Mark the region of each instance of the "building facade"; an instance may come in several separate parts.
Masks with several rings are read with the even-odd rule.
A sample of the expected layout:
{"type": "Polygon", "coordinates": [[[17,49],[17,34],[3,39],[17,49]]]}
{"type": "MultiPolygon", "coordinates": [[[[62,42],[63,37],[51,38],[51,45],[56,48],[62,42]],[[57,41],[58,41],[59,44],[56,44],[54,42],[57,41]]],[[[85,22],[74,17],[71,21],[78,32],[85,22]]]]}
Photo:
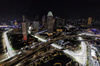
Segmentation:
{"type": "Polygon", "coordinates": [[[52,12],[48,12],[47,19],[47,27],[48,33],[53,33],[53,16],[52,12]]]}
{"type": "Polygon", "coordinates": [[[88,25],[91,25],[92,21],[92,18],[90,16],[88,19],[88,25]]]}
{"type": "Polygon", "coordinates": [[[39,29],[39,21],[33,21],[33,29],[38,31],[39,29]]]}
{"type": "Polygon", "coordinates": [[[28,27],[27,22],[22,22],[22,27],[23,39],[25,41],[27,41],[28,29],[28,27]]]}

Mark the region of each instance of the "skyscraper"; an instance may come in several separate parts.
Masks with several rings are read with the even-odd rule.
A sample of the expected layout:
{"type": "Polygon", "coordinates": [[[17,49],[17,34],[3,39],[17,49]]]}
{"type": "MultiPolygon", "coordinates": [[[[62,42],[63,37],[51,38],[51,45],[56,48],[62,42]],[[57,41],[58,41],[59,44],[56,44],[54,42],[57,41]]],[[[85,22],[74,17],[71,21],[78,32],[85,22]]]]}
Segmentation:
{"type": "Polygon", "coordinates": [[[25,41],[27,41],[28,29],[27,22],[22,22],[22,27],[23,39],[25,41]]]}
{"type": "Polygon", "coordinates": [[[42,19],[42,25],[45,26],[45,22],[46,22],[45,16],[43,16],[42,19]]]}
{"type": "Polygon", "coordinates": [[[55,27],[58,28],[61,26],[66,26],[65,19],[58,17],[56,17],[55,20],[55,27]]]}
{"type": "Polygon", "coordinates": [[[27,41],[28,30],[28,26],[25,18],[25,15],[22,15],[23,22],[22,23],[22,27],[23,39],[25,41],[27,41]]]}
{"type": "Polygon", "coordinates": [[[17,21],[16,19],[15,21],[15,26],[17,27],[18,26],[17,21]]]}
{"type": "Polygon", "coordinates": [[[53,16],[52,12],[48,12],[47,19],[47,27],[48,33],[52,33],[53,31],[53,16]]]}
{"type": "Polygon", "coordinates": [[[60,24],[60,18],[58,17],[56,17],[56,27],[58,28],[60,24]]]}
{"type": "Polygon", "coordinates": [[[23,22],[25,22],[26,21],[25,16],[26,15],[22,15],[23,22]]]}
{"type": "Polygon", "coordinates": [[[38,32],[39,28],[39,21],[33,21],[33,29],[37,30],[38,32]]]}
{"type": "Polygon", "coordinates": [[[88,19],[88,25],[91,25],[92,21],[92,18],[90,16],[88,19]]]}

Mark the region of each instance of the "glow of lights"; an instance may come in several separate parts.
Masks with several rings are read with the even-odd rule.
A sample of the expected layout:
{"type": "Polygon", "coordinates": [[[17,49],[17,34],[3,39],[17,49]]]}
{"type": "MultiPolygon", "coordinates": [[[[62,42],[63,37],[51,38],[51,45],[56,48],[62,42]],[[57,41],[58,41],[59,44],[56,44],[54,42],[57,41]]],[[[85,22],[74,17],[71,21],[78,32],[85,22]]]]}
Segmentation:
{"type": "Polygon", "coordinates": [[[3,36],[4,34],[5,45],[7,48],[9,56],[7,57],[12,57],[16,54],[14,50],[13,51],[12,47],[9,42],[7,35],[8,32],[14,30],[12,29],[9,30],[5,32],[4,32],[3,36]]]}
{"type": "Polygon", "coordinates": [[[93,32],[98,31],[96,29],[92,29],[93,32]]]}
{"type": "Polygon", "coordinates": [[[61,49],[63,48],[55,44],[51,44],[51,46],[55,47],[56,48],[61,49]]]}
{"type": "Polygon", "coordinates": [[[24,36],[24,40],[27,41],[27,38],[25,37],[24,36]]]}
{"type": "Polygon", "coordinates": [[[35,35],[34,37],[39,39],[41,41],[46,42],[48,41],[35,35]]]}

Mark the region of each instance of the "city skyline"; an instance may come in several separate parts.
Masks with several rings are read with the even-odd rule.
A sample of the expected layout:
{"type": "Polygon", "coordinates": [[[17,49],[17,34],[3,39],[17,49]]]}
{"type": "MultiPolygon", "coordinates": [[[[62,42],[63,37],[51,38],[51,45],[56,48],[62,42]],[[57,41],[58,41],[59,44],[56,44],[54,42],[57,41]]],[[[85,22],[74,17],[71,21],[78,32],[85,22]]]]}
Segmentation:
{"type": "Polygon", "coordinates": [[[36,0],[3,0],[1,1],[0,2],[0,66],[100,66],[100,1],[98,0],[86,0],[88,1],[80,0],[65,0],[67,1],[61,0],[63,1],[57,0],[40,0],[42,1],[36,0]]]}

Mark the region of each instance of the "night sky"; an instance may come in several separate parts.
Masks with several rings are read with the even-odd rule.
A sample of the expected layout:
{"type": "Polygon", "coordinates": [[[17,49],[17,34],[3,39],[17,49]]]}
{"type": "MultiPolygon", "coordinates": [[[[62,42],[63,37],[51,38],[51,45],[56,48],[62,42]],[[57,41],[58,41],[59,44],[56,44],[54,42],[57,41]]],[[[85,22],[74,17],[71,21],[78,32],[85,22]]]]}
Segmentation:
{"type": "Polygon", "coordinates": [[[15,18],[13,19],[21,18],[21,14],[22,16],[23,14],[27,16],[29,18],[33,18],[37,15],[41,16],[40,17],[44,15],[47,15],[48,11],[52,11],[55,17],[56,16],[57,16],[65,18],[75,19],[84,18],[88,18],[90,16],[95,19],[99,19],[100,21],[100,0],[1,0],[0,3],[0,18],[15,18]]]}

